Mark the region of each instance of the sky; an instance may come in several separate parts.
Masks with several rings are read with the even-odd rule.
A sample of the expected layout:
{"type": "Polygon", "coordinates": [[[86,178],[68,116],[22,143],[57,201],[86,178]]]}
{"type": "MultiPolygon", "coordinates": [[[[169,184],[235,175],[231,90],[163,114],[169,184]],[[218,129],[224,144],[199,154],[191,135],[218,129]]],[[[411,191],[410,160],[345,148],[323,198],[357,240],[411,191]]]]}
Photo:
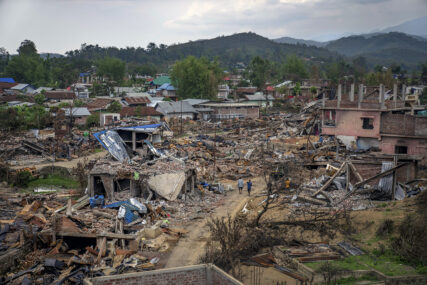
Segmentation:
{"type": "Polygon", "coordinates": [[[365,33],[402,23],[402,22],[427,15],[427,0],[0,0],[0,45],[13,54],[25,38],[34,41],[39,52],[51,52],[64,53],[70,50],[79,49],[83,43],[118,47],[137,46],[146,47],[149,42],[168,44],[181,43],[193,40],[213,38],[218,36],[250,31],[269,38],[276,38],[284,36],[324,41],[351,34],[365,33]]]}

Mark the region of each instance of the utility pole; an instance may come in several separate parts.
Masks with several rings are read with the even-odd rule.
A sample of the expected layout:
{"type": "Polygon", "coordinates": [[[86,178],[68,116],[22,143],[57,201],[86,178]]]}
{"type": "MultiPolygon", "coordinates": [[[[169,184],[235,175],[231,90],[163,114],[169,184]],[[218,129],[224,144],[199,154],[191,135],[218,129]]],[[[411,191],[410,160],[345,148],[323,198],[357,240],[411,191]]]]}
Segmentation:
{"type": "Polygon", "coordinates": [[[183,124],[182,120],[183,122],[182,111],[182,98],[180,102],[181,107],[180,105],[181,109],[180,120],[180,132],[182,136],[183,133],[183,127],[182,122],[183,124]]]}
{"type": "Polygon", "coordinates": [[[213,182],[215,181],[216,175],[216,126],[217,126],[215,122],[214,129],[214,152],[213,150],[214,154],[214,171],[213,182]]]}

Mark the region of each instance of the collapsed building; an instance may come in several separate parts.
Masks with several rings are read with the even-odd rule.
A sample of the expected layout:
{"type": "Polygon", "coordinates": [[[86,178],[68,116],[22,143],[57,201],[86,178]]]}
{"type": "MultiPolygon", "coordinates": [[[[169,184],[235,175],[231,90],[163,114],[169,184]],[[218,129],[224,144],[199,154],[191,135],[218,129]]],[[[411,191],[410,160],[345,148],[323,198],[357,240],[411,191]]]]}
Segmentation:
{"type": "Polygon", "coordinates": [[[342,94],[340,86],[338,87],[337,98],[333,100],[327,100],[323,98],[321,111],[322,121],[321,129],[324,136],[334,136],[341,140],[348,148],[361,150],[378,149],[387,154],[404,154],[423,157],[422,164],[427,165],[426,157],[427,153],[427,116],[419,114],[418,116],[417,111],[424,110],[424,106],[418,105],[409,105],[403,95],[398,97],[397,85],[394,85],[393,93],[386,98],[386,93],[383,85],[369,94],[365,94],[363,85],[359,86],[358,98],[355,98],[355,90],[353,84],[349,94],[342,94]]]}

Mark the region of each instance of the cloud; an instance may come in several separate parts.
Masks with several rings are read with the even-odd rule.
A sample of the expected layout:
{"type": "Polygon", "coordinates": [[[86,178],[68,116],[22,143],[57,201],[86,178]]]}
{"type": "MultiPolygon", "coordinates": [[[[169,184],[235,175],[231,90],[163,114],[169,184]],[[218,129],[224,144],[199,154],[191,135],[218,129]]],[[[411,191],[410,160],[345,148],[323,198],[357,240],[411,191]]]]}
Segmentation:
{"type": "Polygon", "coordinates": [[[22,40],[26,38],[33,40],[40,51],[64,52],[71,49],[79,48],[82,43],[98,44],[102,46],[145,46],[150,42],[169,44],[242,32],[251,31],[270,38],[288,36],[307,39],[312,38],[328,39],[337,34],[368,32],[376,28],[382,28],[395,25],[407,20],[427,15],[427,4],[425,0],[269,0],[18,0],[0,0],[0,10],[3,14],[0,18],[0,45],[11,51],[16,50],[22,40]]]}

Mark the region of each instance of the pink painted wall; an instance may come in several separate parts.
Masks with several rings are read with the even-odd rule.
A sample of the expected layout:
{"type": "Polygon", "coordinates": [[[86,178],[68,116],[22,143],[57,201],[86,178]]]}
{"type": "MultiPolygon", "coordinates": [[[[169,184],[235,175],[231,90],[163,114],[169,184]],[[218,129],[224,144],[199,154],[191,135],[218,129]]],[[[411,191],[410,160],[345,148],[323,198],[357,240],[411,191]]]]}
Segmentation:
{"type": "Polygon", "coordinates": [[[363,137],[380,138],[380,120],[381,112],[377,111],[369,111],[347,110],[336,110],[336,127],[322,126],[322,135],[343,135],[348,136],[363,137]],[[368,117],[373,118],[373,129],[362,129],[363,122],[362,117],[368,117]]]}
{"type": "Polygon", "coordinates": [[[395,145],[402,146],[408,146],[408,155],[424,155],[423,165],[427,162],[427,140],[422,138],[418,139],[414,138],[407,138],[389,137],[383,136],[382,140],[380,144],[381,152],[389,154],[395,154],[395,145]]]}

